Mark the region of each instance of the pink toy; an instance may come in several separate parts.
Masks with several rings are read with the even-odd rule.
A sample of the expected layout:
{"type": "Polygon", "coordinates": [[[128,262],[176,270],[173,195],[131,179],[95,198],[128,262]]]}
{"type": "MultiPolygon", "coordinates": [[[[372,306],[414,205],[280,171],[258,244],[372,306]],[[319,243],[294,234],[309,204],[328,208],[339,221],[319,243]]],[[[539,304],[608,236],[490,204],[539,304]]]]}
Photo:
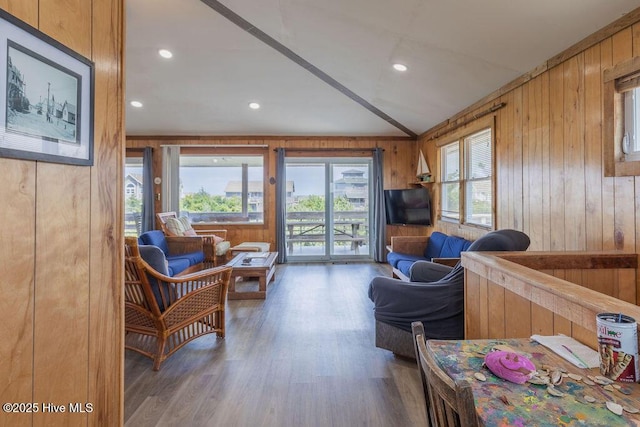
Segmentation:
{"type": "Polygon", "coordinates": [[[485,364],[492,373],[501,378],[517,384],[522,384],[526,382],[535,374],[536,370],[535,365],[525,356],[513,352],[505,351],[494,351],[488,353],[485,357],[485,364]]]}

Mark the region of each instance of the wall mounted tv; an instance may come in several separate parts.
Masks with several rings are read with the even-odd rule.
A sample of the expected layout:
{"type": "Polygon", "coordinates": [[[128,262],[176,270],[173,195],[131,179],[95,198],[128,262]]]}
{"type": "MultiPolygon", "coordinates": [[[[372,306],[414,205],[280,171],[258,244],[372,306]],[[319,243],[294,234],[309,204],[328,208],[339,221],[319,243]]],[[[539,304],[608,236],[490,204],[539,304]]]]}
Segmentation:
{"type": "Polygon", "coordinates": [[[385,200],[386,221],[388,225],[424,225],[428,226],[432,224],[431,219],[431,211],[429,191],[425,188],[414,188],[412,189],[402,189],[384,190],[385,200]]]}

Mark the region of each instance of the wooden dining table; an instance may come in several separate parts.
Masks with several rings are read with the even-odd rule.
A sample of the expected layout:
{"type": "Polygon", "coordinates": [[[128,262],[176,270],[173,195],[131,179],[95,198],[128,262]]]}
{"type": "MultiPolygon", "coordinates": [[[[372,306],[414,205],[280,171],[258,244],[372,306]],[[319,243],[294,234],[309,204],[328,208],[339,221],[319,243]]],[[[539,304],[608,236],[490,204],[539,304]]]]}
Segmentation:
{"type": "Polygon", "coordinates": [[[621,405],[640,409],[640,383],[613,383],[618,387],[609,392],[600,385],[588,385],[584,381],[565,376],[560,384],[554,387],[564,395],[560,397],[549,394],[546,386],[528,383],[516,384],[497,377],[483,364],[485,355],[497,346],[504,346],[529,358],[535,365],[538,372],[545,365],[560,369],[583,378],[600,375],[599,368],[589,369],[579,368],[544,346],[527,338],[518,339],[470,340],[428,340],[427,346],[443,370],[455,381],[466,381],[470,383],[473,394],[476,411],[480,425],[489,426],[594,426],[610,427],[617,426],[640,426],[640,414],[634,414],[624,411],[622,415],[617,415],[606,408],[606,402],[611,401],[621,405]],[[596,402],[590,403],[584,398],[585,394],[594,397],[596,402]],[[476,378],[475,373],[482,373],[486,378],[485,382],[476,378]]]}

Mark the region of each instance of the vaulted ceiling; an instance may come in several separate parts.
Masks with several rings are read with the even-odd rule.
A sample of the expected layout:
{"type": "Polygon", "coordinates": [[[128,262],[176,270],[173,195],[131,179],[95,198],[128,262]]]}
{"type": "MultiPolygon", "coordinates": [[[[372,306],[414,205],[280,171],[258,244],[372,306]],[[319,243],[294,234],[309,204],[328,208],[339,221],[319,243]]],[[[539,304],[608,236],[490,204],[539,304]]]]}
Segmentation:
{"type": "Polygon", "coordinates": [[[408,136],[422,133],[639,6],[640,0],[289,0],[127,0],[126,5],[127,18],[126,67],[126,129],[128,135],[286,135],[309,136],[408,136]],[[171,50],[173,57],[166,60],[157,54],[161,48],[171,50]],[[394,62],[408,66],[407,72],[392,69],[394,62]],[[144,104],[140,109],[128,105],[133,99],[144,104]],[[258,101],[260,108],[252,111],[247,105],[258,101]]]}

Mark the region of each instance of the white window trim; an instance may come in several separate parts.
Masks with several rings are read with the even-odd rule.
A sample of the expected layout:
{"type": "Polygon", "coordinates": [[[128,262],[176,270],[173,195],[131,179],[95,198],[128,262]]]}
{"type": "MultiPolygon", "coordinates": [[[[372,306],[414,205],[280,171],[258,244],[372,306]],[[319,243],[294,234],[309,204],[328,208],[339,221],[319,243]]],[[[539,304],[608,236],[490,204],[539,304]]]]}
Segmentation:
{"type": "Polygon", "coordinates": [[[603,127],[604,141],[603,152],[605,176],[640,176],[640,154],[627,154],[624,146],[625,120],[624,114],[625,110],[625,98],[624,93],[636,87],[640,87],[640,57],[634,57],[603,71],[603,127]]]}
{"type": "Polygon", "coordinates": [[[441,169],[440,167],[441,194],[439,204],[440,208],[439,217],[443,220],[457,223],[461,223],[462,208],[461,204],[462,190],[461,192],[463,174],[462,170],[463,164],[462,158],[463,152],[460,147],[461,141],[459,139],[443,145],[440,148],[441,169]],[[442,154],[446,148],[454,145],[458,145],[458,170],[459,176],[457,180],[445,180],[444,175],[444,157],[442,154]],[[459,193],[458,218],[444,214],[443,204],[444,193],[443,189],[445,185],[457,185],[459,189],[459,193]]]}
{"type": "Polygon", "coordinates": [[[436,144],[438,150],[440,186],[442,183],[442,148],[453,143],[460,143],[460,174],[459,187],[460,197],[459,218],[449,217],[442,215],[442,202],[443,192],[441,187],[438,203],[438,220],[450,223],[458,224],[475,228],[490,229],[495,229],[497,224],[496,205],[497,201],[496,184],[497,180],[496,175],[496,147],[495,116],[492,115],[478,120],[443,137],[436,144]],[[491,186],[492,192],[491,225],[488,226],[466,221],[466,211],[464,201],[466,200],[465,192],[468,180],[466,178],[466,161],[465,138],[471,136],[489,128],[491,129],[491,147],[492,151],[491,162],[491,186]]]}
{"type": "MultiPolygon", "coordinates": [[[[228,154],[229,157],[238,156],[258,156],[262,157],[263,180],[263,201],[262,220],[254,222],[212,222],[207,224],[225,224],[262,225],[267,222],[267,197],[265,184],[267,175],[268,165],[267,156],[263,153],[257,152],[256,149],[266,148],[266,146],[223,146],[193,145],[189,146],[169,145],[161,146],[163,151],[162,186],[162,208],[165,212],[169,211],[180,212],[180,162],[181,154],[190,155],[188,149],[207,150],[212,150],[211,153],[204,153],[201,155],[222,156],[228,154]]],[[[243,191],[247,193],[246,203],[248,203],[249,194],[247,185],[243,183],[243,191]]],[[[243,181],[247,179],[243,171],[243,181]]],[[[245,211],[249,207],[248,204],[244,207],[245,211]]]]}
{"type": "Polygon", "coordinates": [[[495,218],[493,206],[493,200],[495,197],[495,191],[493,183],[495,150],[493,133],[494,131],[490,126],[483,129],[473,132],[461,139],[461,143],[464,149],[464,159],[463,163],[464,171],[462,179],[463,179],[465,202],[463,211],[464,213],[463,223],[477,226],[485,228],[492,228],[494,224],[495,218]],[[467,199],[468,189],[475,183],[488,181],[492,190],[491,197],[492,201],[491,220],[491,224],[487,225],[477,222],[469,220],[469,209],[467,209],[467,199]],[[479,178],[473,178],[469,177],[471,170],[471,151],[469,148],[470,138],[490,130],[491,135],[490,140],[491,158],[490,175],[479,178]]]}

